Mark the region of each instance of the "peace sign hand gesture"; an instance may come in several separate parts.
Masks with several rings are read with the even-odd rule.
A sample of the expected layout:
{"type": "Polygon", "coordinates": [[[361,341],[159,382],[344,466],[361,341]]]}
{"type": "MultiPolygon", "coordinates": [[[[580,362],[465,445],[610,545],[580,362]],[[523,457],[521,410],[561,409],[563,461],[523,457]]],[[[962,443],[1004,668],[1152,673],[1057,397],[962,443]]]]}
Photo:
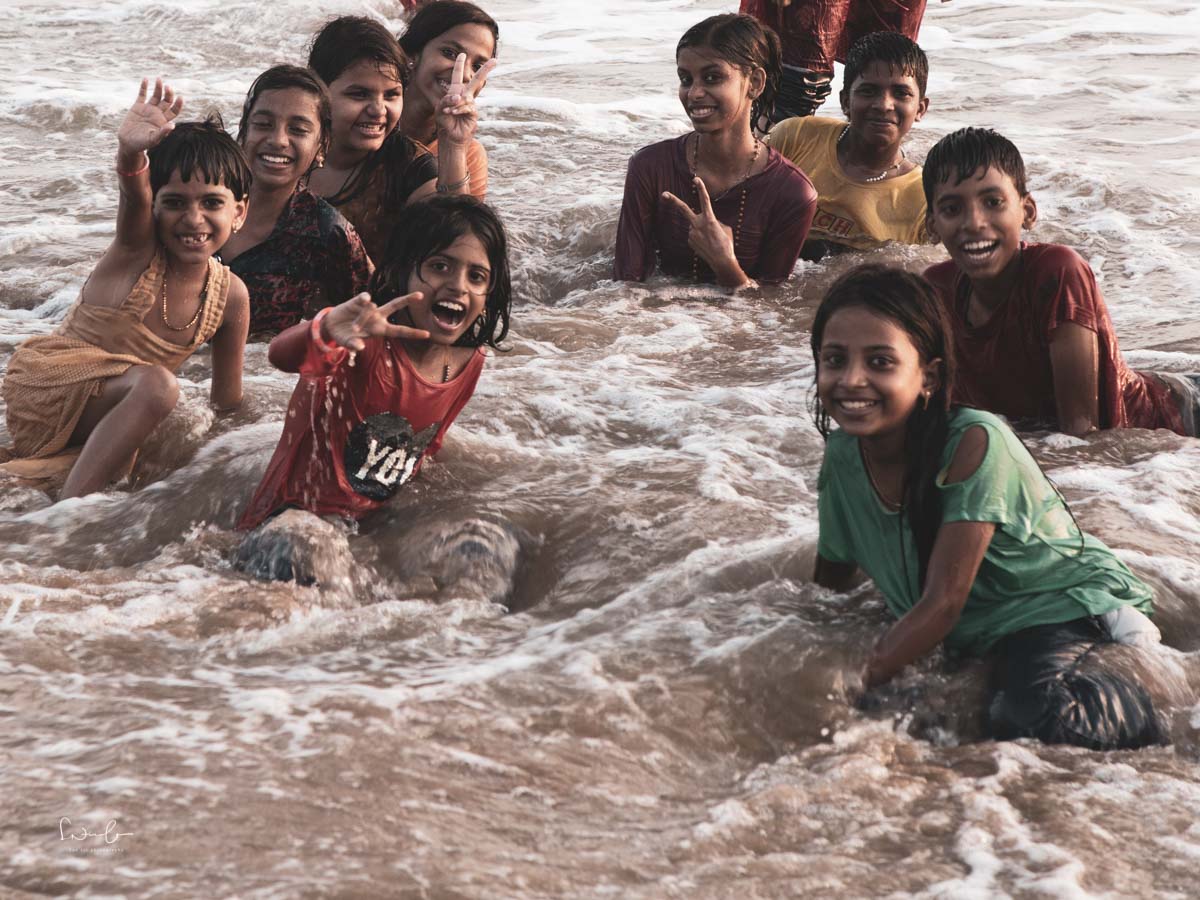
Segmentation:
{"type": "Polygon", "coordinates": [[[464,84],[467,56],[460,52],[455,61],[450,83],[445,94],[439,102],[435,115],[439,140],[459,144],[467,144],[473,137],[477,127],[477,111],[474,101],[486,82],[488,76],[497,64],[493,58],[483,64],[470,80],[464,84]]]}
{"type": "Polygon", "coordinates": [[[706,186],[701,178],[695,176],[694,181],[699,197],[700,213],[693,212],[688,204],[670,192],[663,192],[663,199],[678,208],[688,221],[690,227],[688,239],[689,247],[709,265],[716,275],[719,284],[729,287],[740,287],[750,282],[736,259],[732,228],[720,222],[715,216],[706,186]]]}
{"type": "Polygon", "coordinates": [[[134,155],[151,149],[159,144],[175,127],[174,120],[179,114],[183,105],[183,96],[176,96],[172,88],[164,84],[161,78],[157,77],[153,93],[147,101],[148,79],[142,79],[136,100],[130,108],[118,130],[118,145],[123,154],[134,155]]]}
{"type": "Polygon", "coordinates": [[[333,308],[326,314],[321,324],[322,339],[354,352],[364,350],[366,338],[376,337],[426,340],[431,336],[428,331],[389,323],[388,319],[394,313],[423,298],[421,291],[396,297],[382,306],[376,306],[369,294],[364,292],[333,308]]]}

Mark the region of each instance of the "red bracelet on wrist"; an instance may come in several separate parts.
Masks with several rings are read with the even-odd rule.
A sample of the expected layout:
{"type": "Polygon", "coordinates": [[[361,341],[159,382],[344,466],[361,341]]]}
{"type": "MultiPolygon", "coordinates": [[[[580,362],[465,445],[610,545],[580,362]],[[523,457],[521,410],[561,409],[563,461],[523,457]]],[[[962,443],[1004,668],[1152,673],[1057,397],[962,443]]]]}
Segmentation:
{"type": "Polygon", "coordinates": [[[324,319],[333,308],[327,306],[315,315],[310,325],[310,337],[316,349],[327,358],[345,351],[342,347],[327,343],[321,336],[321,326],[324,319]]]}
{"type": "Polygon", "coordinates": [[[116,171],[119,176],[126,177],[133,177],[139,175],[147,170],[150,164],[148,154],[143,150],[143,163],[139,168],[131,172],[124,171],[118,166],[116,167],[116,171]]]}

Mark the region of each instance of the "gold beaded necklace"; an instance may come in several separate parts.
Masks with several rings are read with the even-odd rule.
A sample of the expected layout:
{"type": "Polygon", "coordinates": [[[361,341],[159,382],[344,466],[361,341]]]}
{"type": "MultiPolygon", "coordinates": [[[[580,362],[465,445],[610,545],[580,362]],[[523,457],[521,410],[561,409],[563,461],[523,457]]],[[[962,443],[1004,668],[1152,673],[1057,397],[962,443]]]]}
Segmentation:
{"type": "MultiPolygon", "coordinates": [[[[741,185],[741,189],[737,216],[733,231],[733,243],[736,254],[740,232],[744,216],[744,210],[747,194],[746,182],[750,176],[756,163],[761,142],[754,136],[754,150],[750,162],[742,179],[733,186],[741,185]]],[[[698,209],[700,206],[699,189],[695,184],[695,180],[698,176],[698,165],[700,154],[700,132],[695,132],[696,139],[693,143],[693,149],[691,162],[692,188],[698,209]]],[[[693,249],[692,254],[692,275],[693,281],[699,281],[699,257],[693,249]]],[[[732,190],[732,186],[717,197],[710,199],[713,203],[725,196],[732,190]]]]}
{"type": "Polygon", "coordinates": [[[181,332],[190,330],[196,324],[204,310],[207,302],[209,290],[209,283],[211,276],[211,265],[206,276],[204,286],[200,296],[200,300],[195,313],[189,322],[183,326],[175,326],[170,323],[167,314],[167,292],[166,287],[168,270],[164,269],[161,291],[161,318],[165,327],[172,331],[181,332]]]}

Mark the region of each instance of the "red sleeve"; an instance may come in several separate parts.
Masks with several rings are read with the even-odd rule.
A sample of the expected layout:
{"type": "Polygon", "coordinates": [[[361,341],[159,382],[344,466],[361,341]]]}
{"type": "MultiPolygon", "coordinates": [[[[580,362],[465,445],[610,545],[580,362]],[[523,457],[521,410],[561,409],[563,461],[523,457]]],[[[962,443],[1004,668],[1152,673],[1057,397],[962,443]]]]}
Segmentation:
{"type": "Polygon", "coordinates": [[[775,189],[779,195],[770,212],[770,219],[764,226],[764,242],[757,280],[766,283],[779,283],[787,280],[791,275],[814,218],[817,202],[817,193],[808,177],[789,162],[775,189]]]}
{"type": "Polygon", "coordinates": [[[1025,253],[1034,258],[1027,261],[1028,270],[1024,280],[1038,302],[1036,308],[1043,310],[1044,333],[1043,339],[1048,346],[1056,329],[1062,324],[1072,323],[1099,333],[1104,316],[1104,302],[1093,272],[1087,262],[1072,249],[1059,245],[1044,245],[1036,248],[1027,248],[1025,253]]]}
{"type": "Polygon", "coordinates": [[[654,215],[659,199],[649,171],[645,151],[640,151],[631,158],[627,168],[623,202],[617,229],[614,269],[614,277],[618,280],[643,281],[653,273],[655,266],[655,250],[651,231],[654,215]]]}

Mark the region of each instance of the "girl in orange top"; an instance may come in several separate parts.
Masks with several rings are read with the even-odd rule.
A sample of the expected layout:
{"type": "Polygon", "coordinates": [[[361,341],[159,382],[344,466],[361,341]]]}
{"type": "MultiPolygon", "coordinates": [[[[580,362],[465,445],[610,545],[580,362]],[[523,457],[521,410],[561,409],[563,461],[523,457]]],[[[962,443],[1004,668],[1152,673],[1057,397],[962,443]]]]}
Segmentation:
{"type": "Polygon", "coordinates": [[[456,59],[465,54],[466,71],[474,78],[480,78],[479,90],[496,55],[499,30],[495,20],[475,4],[458,0],[442,0],[420,7],[399,41],[409,61],[411,75],[400,120],[400,130],[409,137],[428,146],[430,151],[438,155],[444,182],[452,185],[463,177],[469,177],[469,184],[461,189],[483,200],[486,195],[488,180],[487,154],[478,140],[471,136],[466,144],[466,172],[451,174],[442,158],[441,141],[443,133],[437,122],[436,111],[451,86],[456,59]]]}

